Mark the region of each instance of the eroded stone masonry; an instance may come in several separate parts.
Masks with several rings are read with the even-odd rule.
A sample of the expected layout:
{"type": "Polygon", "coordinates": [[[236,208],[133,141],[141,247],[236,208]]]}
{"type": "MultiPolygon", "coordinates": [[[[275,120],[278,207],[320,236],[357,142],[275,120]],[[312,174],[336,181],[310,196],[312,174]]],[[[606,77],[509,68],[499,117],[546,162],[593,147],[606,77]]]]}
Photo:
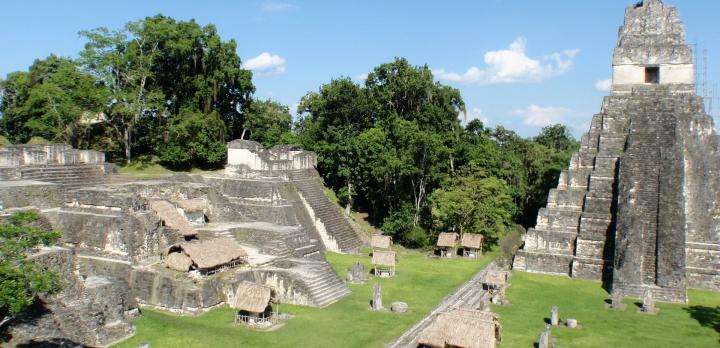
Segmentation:
{"type": "Polygon", "coordinates": [[[686,302],[686,287],[720,290],[720,171],[719,144],[712,118],[705,113],[703,101],[695,92],[693,53],[685,41],[685,31],[675,7],[666,6],[659,0],[647,0],[627,8],[613,57],[613,83],[611,93],[604,99],[600,113],[593,117],[589,132],[583,135],[579,152],[573,155],[569,168],[562,173],[557,187],[549,193],[547,207],[540,211],[535,228],[528,231],[523,249],[515,256],[514,269],[532,272],[566,275],[573,277],[605,280],[616,293],[639,298],[649,289],[659,301],[686,302]]]}
{"type": "Polygon", "coordinates": [[[352,251],[364,243],[339,210],[324,196],[322,180],[315,169],[316,154],[286,146],[265,150],[256,142],[239,140],[230,142],[226,172],[213,175],[178,175],[160,180],[128,180],[113,174],[114,166],[106,163],[102,153],[75,150],[65,145],[27,145],[0,147],[0,215],[6,216],[19,209],[39,209],[42,227],[59,229],[63,234],[61,246],[39,249],[32,257],[43,264],[60,271],[65,284],[60,294],[43,297],[36,307],[11,323],[11,345],[62,341],[93,346],[103,346],[133,334],[130,322],[142,305],[183,313],[196,313],[232,301],[239,283],[245,281],[269,285],[276,289],[282,302],[322,307],[333,303],[350,292],[325,260],[324,250],[352,251]]]}

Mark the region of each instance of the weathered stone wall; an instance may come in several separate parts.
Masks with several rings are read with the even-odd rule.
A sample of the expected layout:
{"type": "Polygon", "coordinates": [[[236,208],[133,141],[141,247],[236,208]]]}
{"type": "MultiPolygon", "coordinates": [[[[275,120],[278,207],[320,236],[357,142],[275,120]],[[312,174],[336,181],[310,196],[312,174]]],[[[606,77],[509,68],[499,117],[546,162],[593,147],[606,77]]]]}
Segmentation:
{"type": "Polygon", "coordinates": [[[8,145],[0,147],[0,166],[15,167],[21,166],[57,164],[65,165],[80,164],[101,164],[105,162],[105,154],[101,152],[90,150],[77,150],[66,144],[50,144],[46,145],[8,145]]]}
{"type": "Polygon", "coordinates": [[[636,92],[627,109],[636,111],[631,120],[626,149],[620,160],[618,205],[615,253],[615,266],[613,288],[622,290],[629,295],[640,296],[642,293],[632,293],[626,286],[636,290],[638,284],[675,290],[674,300],[685,301],[685,217],[684,176],[694,174],[685,172],[684,164],[686,136],[688,132],[683,129],[688,120],[702,114],[699,100],[695,97],[689,98],[658,87],[636,92]],[[692,113],[682,110],[693,104],[692,113]]]}
{"type": "Polygon", "coordinates": [[[535,229],[528,229],[523,250],[519,251],[514,262],[515,269],[603,280],[630,296],[639,296],[649,287],[660,300],[685,301],[685,286],[719,290],[720,285],[720,145],[711,119],[704,111],[702,100],[694,94],[694,80],[663,80],[663,69],[668,65],[677,72],[692,64],[692,53],[684,40],[684,29],[674,8],[664,6],[660,0],[645,0],[642,5],[631,6],[626,12],[625,24],[620,30],[614,61],[615,73],[612,94],[604,99],[601,112],[593,117],[589,132],[582,137],[580,151],[573,155],[569,168],[560,177],[557,189],[550,192],[546,209],[541,209],[535,229]],[[654,84],[617,75],[628,69],[643,69],[647,66],[661,66],[660,83],[654,84]],[[573,258],[569,268],[562,267],[569,256],[573,258]]]}
{"type": "Polygon", "coordinates": [[[228,144],[228,153],[227,164],[225,170],[225,175],[231,177],[263,177],[282,176],[284,172],[294,170],[310,169],[315,167],[317,162],[316,155],[312,152],[306,151],[287,145],[279,145],[267,150],[262,147],[262,145],[256,142],[247,140],[234,140],[228,144]]]}
{"type": "Polygon", "coordinates": [[[74,210],[61,209],[45,211],[44,215],[52,222],[53,228],[63,232],[63,242],[72,244],[87,251],[99,252],[117,256],[136,262],[150,257],[157,256],[168,246],[178,241],[175,237],[175,233],[167,233],[167,229],[161,228],[159,219],[154,214],[145,211],[133,212],[86,212],[74,210]]]}
{"type": "Polygon", "coordinates": [[[10,324],[11,336],[9,346],[24,344],[35,345],[51,342],[56,342],[59,338],[79,345],[96,346],[103,346],[127,337],[133,334],[134,330],[129,321],[131,313],[137,308],[135,301],[130,296],[130,289],[123,284],[114,281],[109,278],[93,276],[82,279],[73,272],[77,261],[72,249],[51,248],[31,257],[37,262],[59,272],[60,277],[64,282],[62,291],[56,295],[42,296],[35,306],[10,324]]]}
{"type": "Polygon", "coordinates": [[[65,189],[59,185],[41,182],[15,181],[0,181],[0,209],[5,209],[29,207],[34,207],[42,209],[61,206],[65,200],[64,195],[65,189]]]}

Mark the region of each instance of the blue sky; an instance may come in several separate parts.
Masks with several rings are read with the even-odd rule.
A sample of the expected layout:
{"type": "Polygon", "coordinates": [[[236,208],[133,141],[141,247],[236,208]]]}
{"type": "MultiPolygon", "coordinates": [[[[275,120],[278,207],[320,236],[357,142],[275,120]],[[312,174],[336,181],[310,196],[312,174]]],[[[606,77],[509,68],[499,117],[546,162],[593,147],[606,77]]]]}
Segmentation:
{"type": "MultiPolygon", "coordinates": [[[[0,16],[0,77],[17,70],[25,70],[34,60],[52,54],[75,57],[84,45],[78,31],[99,27],[120,28],[127,22],[160,13],[182,20],[194,19],[201,24],[214,23],[224,40],[234,38],[238,43],[238,53],[247,66],[256,70],[254,80],[259,98],[271,98],[294,108],[302,96],[336,77],[348,76],[359,79],[374,67],[398,57],[406,57],[415,65],[428,64],[441,82],[459,88],[467,105],[470,118],[480,118],[492,126],[500,124],[525,136],[535,135],[543,125],[556,122],[568,124],[578,136],[586,130],[593,114],[599,110],[605,92],[596,88],[596,82],[610,78],[612,53],[625,8],[635,0],[555,0],[413,1],[409,0],[321,1],[102,1],[16,1],[3,4],[0,16]]],[[[677,6],[687,29],[687,41],[708,49],[708,81],[720,83],[720,42],[717,38],[716,16],[720,11],[720,0],[665,0],[666,4],[677,6]]],[[[720,110],[720,101],[715,100],[715,111],[720,110]]]]}

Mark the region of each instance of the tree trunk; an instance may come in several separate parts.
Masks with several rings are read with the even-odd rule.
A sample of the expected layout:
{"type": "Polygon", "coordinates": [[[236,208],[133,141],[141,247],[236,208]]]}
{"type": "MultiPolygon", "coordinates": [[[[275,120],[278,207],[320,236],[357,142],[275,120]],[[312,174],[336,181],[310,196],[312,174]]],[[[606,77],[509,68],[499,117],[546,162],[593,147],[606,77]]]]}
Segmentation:
{"type": "Polygon", "coordinates": [[[241,140],[244,139],[245,134],[247,129],[245,128],[244,127],[240,137],[241,140]]]}
{"type": "Polygon", "coordinates": [[[415,198],[415,203],[414,222],[414,226],[417,226],[419,221],[419,213],[421,206],[423,200],[425,195],[425,179],[424,177],[420,179],[417,190],[417,193],[415,193],[415,187],[414,180],[411,179],[412,181],[415,198]]]}
{"type": "Polygon", "coordinates": [[[130,130],[128,126],[124,130],[124,139],[125,152],[126,160],[128,164],[131,163],[131,159],[130,134],[130,130]]]}
{"type": "Polygon", "coordinates": [[[346,204],[345,211],[345,216],[348,217],[350,216],[352,204],[352,186],[349,176],[347,181],[348,193],[348,200],[346,204]]]}

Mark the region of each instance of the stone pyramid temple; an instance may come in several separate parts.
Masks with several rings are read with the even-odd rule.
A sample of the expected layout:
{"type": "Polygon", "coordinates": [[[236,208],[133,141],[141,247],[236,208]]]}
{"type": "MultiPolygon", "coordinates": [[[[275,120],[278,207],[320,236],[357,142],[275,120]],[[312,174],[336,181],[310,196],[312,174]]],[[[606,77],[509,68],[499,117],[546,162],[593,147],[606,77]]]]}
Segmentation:
{"type": "Polygon", "coordinates": [[[705,113],[703,100],[695,92],[693,53],[685,41],[685,30],[675,7],[665,6],[661,0],[645,0],[627,8],[613,57],[613,81],[610,95],[604,98],[600,112],[593,117],[590,129],[582,138],[580,150],[573,155],[568,169],[562,172],[557,188],[550,191],[546,208],[540,210],[535,228],[528,230],[523,248],[514,258],[514,269],[532,272],[565,275],[580,278],[603,280],[609,288],[626,296],[639,297],[649,289],[659,301],[686,302],[686,287],[720,290],[720,143],[711,117],[705,113]]]}

